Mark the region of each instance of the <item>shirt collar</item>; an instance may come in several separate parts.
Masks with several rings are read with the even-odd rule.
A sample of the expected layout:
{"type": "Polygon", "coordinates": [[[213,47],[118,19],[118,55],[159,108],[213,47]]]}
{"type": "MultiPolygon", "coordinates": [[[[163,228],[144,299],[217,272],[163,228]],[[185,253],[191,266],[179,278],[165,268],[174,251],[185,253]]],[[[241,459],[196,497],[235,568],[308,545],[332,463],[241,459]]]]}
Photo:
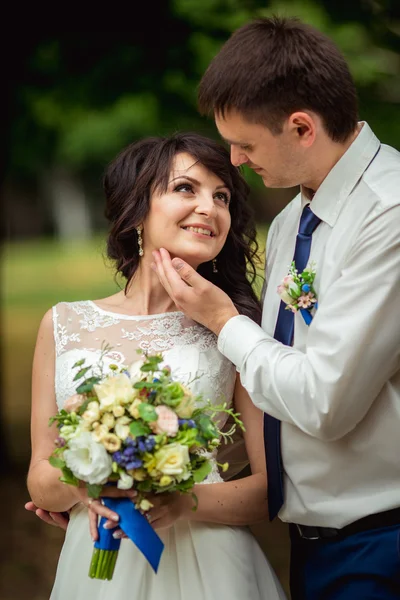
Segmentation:
{"type": "MultiPolygon", "coordinates": [[[[319,218],[333,227],[346,200],[379,150],[380,146],[380,142],[366,122],[361,122],[362,127],[358,135],[346,152],[330,171],[315,194],[311,202],[312,210],[319,218]]],[[[301,190],[302,207],[306,204],[310,203],[310,199],[305,195],[303,190],[301,190]]]]}

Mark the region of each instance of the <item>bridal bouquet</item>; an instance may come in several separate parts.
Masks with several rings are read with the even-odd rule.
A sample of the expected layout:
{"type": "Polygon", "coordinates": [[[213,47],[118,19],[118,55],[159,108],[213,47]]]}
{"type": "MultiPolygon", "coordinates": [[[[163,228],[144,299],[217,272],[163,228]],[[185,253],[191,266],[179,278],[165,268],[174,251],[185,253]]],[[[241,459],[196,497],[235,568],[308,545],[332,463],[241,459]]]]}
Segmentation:
{"type": "MultiPolygon", "coordinates": [[[[128,498],[102,498],[103,503],[119,514],[121,528],[143,553],[156,572],[164,545],[143,514],[153,506],[146,496],[150,493],[192,493],[193,486],[206,478],[212,467],[210,454],[220,443],[220,439],[230,440],[236,425],[243,426],[237,414],[225,404],[216,406],[193,395],[187,387],[173,379],[169,367],[162,367],[162,355],[144,356],[129,366],[110,365],[108,372],[104,373],[103,358],[110,348],[105,346],[98,365],[87,366],[83,358],[72,367],[77,370],[74,379],[77,383],[76,394],[66,401],[63,409],[50,419],[49,425],[56,422],[59,429],[54,451],[49,459],[51,465],[62,470],[61,482],[75,486],[86,485],[90,498],[99,498],[104,485],[114,485],[123,490],[134,488],[138,493],[134,503],[128,498]],[[226,413],[234,418],[235,425],[228,433],[221,434],[214,419],[220,413],[226,413]]],[[[89,572],[89,577],[111,580],[121,541],[112,538],[112,532],[101,527],[106,520],[102,518],[89,572]]],[[[193,494],[195,511],[197,500],[193,494]]]]}

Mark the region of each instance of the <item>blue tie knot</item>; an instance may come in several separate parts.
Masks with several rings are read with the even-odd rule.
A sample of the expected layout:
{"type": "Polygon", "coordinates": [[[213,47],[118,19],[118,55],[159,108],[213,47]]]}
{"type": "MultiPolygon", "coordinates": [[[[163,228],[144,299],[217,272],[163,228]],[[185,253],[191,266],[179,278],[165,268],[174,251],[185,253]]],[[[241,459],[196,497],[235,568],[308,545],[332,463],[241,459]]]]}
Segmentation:
{"type": "Polygon", "coordinates": [[[307,236],[311,236],[314,231],[318,225],[322,220],[314,214],[311,209],[309,204],[304,208],[301,216],[298,233],[307,236]]]}

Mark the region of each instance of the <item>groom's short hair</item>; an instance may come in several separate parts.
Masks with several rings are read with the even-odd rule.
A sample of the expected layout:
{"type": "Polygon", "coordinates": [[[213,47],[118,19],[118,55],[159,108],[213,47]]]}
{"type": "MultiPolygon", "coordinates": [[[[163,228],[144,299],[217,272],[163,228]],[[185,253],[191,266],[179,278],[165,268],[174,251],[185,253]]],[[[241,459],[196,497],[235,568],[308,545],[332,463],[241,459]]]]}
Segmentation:
{"type": "Polygon", "coordinates": [[[311,110],[321,117],[328,134],[333,141],[343,142],[355,131],[358,118],[357,96],[354,82],[345,59],[332,41],[318,30],[293,18],[272,17],[258,19],[243,26],[234,32],[210,64],[199,85],[198,103],[201,114],[215,114],[223,116],[232,108],[249,121],[264,124],[275,134],[280,134],[285,119],[298,110],[311,110]]]}

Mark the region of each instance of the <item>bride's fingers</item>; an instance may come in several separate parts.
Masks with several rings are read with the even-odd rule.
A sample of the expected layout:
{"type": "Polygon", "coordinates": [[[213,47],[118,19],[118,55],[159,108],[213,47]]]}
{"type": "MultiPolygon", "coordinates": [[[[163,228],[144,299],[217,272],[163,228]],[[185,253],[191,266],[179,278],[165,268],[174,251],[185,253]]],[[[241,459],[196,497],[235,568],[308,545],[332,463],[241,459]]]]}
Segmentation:
{"type": "Polygon", "coordinates": [[[106,529],[113,529],[117,527],[118,527],[119,524],[116,522],[111,520],[107,520],[104,524],[103,527],[106,529]]]}
{"type": "Polygon", "coordinates": [[[90,510],[88,511],[89,519],[89,528],[91,537],[93,541],[97,541],[99,536],[98,533],[98,516],[94,511],[90,510]]]}
{"type": "Polygon", "coordinates": [[[91,499],[87,502],[87,506],[89,510],[94,512],[98,515],[106,518],[118,523],[119,519],[119,515],[104,505],[98,500],[91,499]]]}

